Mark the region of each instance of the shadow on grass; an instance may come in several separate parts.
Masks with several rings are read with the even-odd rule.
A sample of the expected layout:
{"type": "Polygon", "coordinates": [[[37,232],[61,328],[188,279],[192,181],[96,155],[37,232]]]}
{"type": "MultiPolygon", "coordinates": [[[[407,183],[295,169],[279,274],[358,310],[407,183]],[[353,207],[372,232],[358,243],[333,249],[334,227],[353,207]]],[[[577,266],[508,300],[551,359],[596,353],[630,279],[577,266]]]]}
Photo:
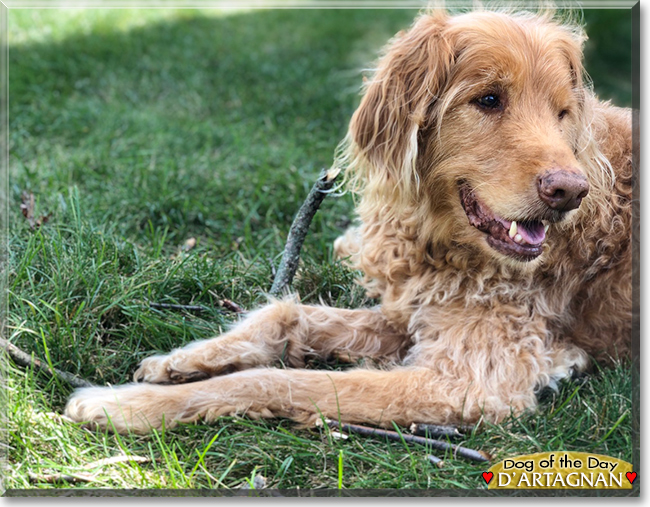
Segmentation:
{"type": "MultiPolygon", "coordinates": [[[[207,17],[191,10],[176,19],[152,24],[126,32],[106,29],[90,35],[73,35],[58,43],[17,45],[10,50],[11,128],[12,171],[16,200],[20,188],[30,188],[57,207],[56,193],[65,195],[71,184],[80,187],[83,208],[99,220],[120,224],[121,232],[137,241],[146,242],[151,230],[168,228],[171,239],[197,234],[211,239],[216,247],[228,249],[234,241],[255,248],[271,234],[276,251],[280,249],[290,221],[321,167],[328,167],[358,100],[362,68],[375,58],[378,47],[412,20],[414,11],[282,11],[257,11],[224,17],[207,17]]],[[[351,206],[342,203],[337,215],[345,214],[351,206]]]]}

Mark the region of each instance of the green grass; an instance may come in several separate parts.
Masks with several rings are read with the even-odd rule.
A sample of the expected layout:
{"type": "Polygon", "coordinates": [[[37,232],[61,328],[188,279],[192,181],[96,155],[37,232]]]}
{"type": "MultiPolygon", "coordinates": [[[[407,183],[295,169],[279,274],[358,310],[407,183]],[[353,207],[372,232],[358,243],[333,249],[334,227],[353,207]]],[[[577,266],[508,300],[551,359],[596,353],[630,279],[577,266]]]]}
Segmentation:
{"type": "MultiPolygon", "coordinates": [[[[236,318],[219,310],[217,301],[226,297],[249,309],[264,303],[292,217],[322,167],[327,167],[358,100],[359,69],[370,65],[378,48],[394,33],[410,24],[414,11],[275,11],[261,12],[89,10],[82,11],[12,10],[10,14],[10,169],[6,331],[12,342],[61,369],[100,383],[124,383],[142,358],[218,333],[236,318]],[[23,189],[36,194],[36,215],[52,214],[48,224],[32,232],[18,209],[23,189]],[[149,309],[148,301],[203,305],[212,309],[199,315],[149,309]],[[196,249],[182,253],[180,246],[191,236],[199,240],[196,249]]],[[[354,436],[346,440],[334,440],[327,429],[302,430],[287,420],[256,421],[226,417],[211,425],[189,425],[145,437],[92,433],[57,418],[71,389],[63,382],[8,364],[5,372],[5,421],[6,465],[3,488],[236,488],[260,473],[275,488],[477,488],[485,467],[447,456],[443,470],[429,464],[426,448],[354,436]],[[30,479],[30,475],[95,473],[94,482],[45,484],[30,479]],[[127,462],[84,468],[101,459],[124,454],[148,458],[150,462],[127,462]]],[[[544,400],[539,411],[468,436],[462,443],[502,457],[548,450],[585,450],[631,460],[631,381],[627,364],[598,372],[584,386],[565,386],[557,397],[544,400]]],[[[327,198],[311,227],[295,287],[304,302],[356,307],[370,304],[354,281],[355,275],[332,260],[331,243],[352,219],[351,197],[327,198]]],[[[629,12],[587,11],[586,20],[598,27],[587,49],[598,94],[624,105],[630,103],[627,46],[611,43],[629,12]]]]}

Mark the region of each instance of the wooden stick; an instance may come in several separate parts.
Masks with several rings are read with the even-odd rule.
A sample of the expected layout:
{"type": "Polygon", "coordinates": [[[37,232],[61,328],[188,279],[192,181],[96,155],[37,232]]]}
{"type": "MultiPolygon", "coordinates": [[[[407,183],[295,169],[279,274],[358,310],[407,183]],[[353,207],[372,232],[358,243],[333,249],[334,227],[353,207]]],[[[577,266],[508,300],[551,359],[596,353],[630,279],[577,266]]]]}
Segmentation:
{"type": "Polygon", "coordinates": [[[472,460],[481,462],[485,462],[489,461],[490,457],[487,453],[471,449],[441,441],[414,435],[402,434],[393,431],[343,423],[340,425],[338,421],[326,420],[327,426],[339,428],[346,431],[360,434],[366,436],[382,436],[390,440],[410,442],[432,447],[432,448],[445,451],[450,449],[456,455],[472,460]]]}
{"type": "Polygon", "coordinates": [[[427,459],[435,466],[439,468],[445,467],[444,466],[444,461],[437,457],[433,455],[427,455],[427,459]]]}
{"type": "Polygon", "coordinates": [[[239,306],[239,305],[232,301],[227,299],[224,299],[219,301],[220,305],[224,308],[234,313],[246,313],[246,310],[239,306]]]}
{"type": "Polygon", "coordinates": [[[35,358],[31,355],[26,353],[16,346],[3,338],[0,338],[0,348],[4,349],[11,358],[18,364],[27,367],[32,367],[44,372],[53,377],[60,377],[74,387],[78,388],[85,387],[92,387],[93,384],[73,374],[59,370],[55,368],[51,368],[45,363],[35,358]]]}
{"type": "Polygon", "coordinates": [[[47,474],[37,474],[30,472],[28,472],[29,481],[39,483],[48,483],[50,484],[62,482],[72,483],[83,482],[92,482],[96,480],[96,474],[88,474],[84,473],[78,474],[65,474],[61,473],[47,474]]]}
{"type": "Polygon", "coordinates": [[[340,171],[335,169],[328,171],[323,170],[298,212],[291,226],[281,261],[271,289],[270,294],[279,295],[288,290],[296,272],[300,256],[300,252],[310,224],[320,205],[334,185],[340,171]]]}
{"type": "MultiPolygon", "coordinates": [[[[411,432],[416,435],[432,437],[437,437],[460,438],[464,437],[465,435],[459,431],[459,428],[454,426],[440,425],[434,425],[422,423],[413,423],[409,428],[411,432]]],[[[474,429],[470,426],[464,426],[460,428],[466,431],[474,429]]]]}

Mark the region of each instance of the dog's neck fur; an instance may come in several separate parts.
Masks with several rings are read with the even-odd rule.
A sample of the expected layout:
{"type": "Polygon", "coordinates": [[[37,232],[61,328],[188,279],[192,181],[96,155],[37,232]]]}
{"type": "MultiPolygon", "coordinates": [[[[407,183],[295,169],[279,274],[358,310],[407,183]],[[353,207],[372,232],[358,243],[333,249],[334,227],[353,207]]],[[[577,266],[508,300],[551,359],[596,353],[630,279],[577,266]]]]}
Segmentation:
{"type": "MultiPolygon", "coordinates": [[[[346,251],[354,267],[364,272],[363,284],[371,297],[381,297],[384,311],[393,322],[406,328],[410,326],[412,316],[423,306],[461,310],[476,305],[491,307],[496,304],[506,304],[528,309],[533,314],[548,316],[549,321],[557,323],[556,334],[563,336],[573,332],[579,320],[592,310],[584,308],[584,302],[594,290],[613,290],[626,292],[624,299],[631,299],[630,288],[619,280],[608,280],[608,272],[621,272],[613,268],[621,264],[631,265],[631,238],[621,238],[620,231],[629,230],[631,219],[631,163],[623,142],[609,142],[610,130],[621,131],[629,119],[626,110],[605,106],[598,111],[598,117],[593,126],[595,139],[603,148],[604,154],[618,170],[613,190],[606,196],[596,191],[587,197],[584,204],[567,223],[555,225],[549,234],[543,255],[531,263],[511,261],[468,240],[468,234],[478,234],[471,228],[452,231],[463,217],[459,205],[455,209],[449,204],[434,206],[423,197],[416,203],[400,208],[378,200],[375,195],[363,195],[357,210],[362,223],[353,246],[346,251]],[[589,199],[598,199],[598,205],[590,205],[589,199]],[[426,213],[436,213],[434,221],[426,213]],[[602,238],[597,242],[592,241],[594,237],[602,238]]],[[[571,337],[596,355],[608,349],[584,331],[584,339],[578,331],[571,337]],[[592,340],[585,346],[584,340],[592,340]]],[[[596,317],[598,312],[617,311],[622,309],[601,308],[593,310],[596,317]]]]}

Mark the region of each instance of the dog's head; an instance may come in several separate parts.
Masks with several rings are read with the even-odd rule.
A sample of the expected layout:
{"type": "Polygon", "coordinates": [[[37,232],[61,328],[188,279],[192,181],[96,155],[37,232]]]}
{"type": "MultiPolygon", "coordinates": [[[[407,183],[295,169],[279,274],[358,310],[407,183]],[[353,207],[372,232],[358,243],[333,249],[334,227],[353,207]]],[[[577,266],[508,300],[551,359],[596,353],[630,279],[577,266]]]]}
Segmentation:
{"type": "Polygon", "coordinates": [[[379,200],[392,203],[393,208],[408,206],[423,216],[423,222],[434,222],[430,233],[434,243],[476,244],[490,255],[526,262],[540,257],[549,227],[571,220],[590,192],[587,146],[590,142],[585,88],[583,83],[582,48],[585,37],[580,30],[551,21],[550,17],[480,12],[451,17],[443,13],[428,14],[417,19],[412,28],[391,41],[351,121],[349,135],[357,161],[362,160],[364,186],[379,200]]]}

